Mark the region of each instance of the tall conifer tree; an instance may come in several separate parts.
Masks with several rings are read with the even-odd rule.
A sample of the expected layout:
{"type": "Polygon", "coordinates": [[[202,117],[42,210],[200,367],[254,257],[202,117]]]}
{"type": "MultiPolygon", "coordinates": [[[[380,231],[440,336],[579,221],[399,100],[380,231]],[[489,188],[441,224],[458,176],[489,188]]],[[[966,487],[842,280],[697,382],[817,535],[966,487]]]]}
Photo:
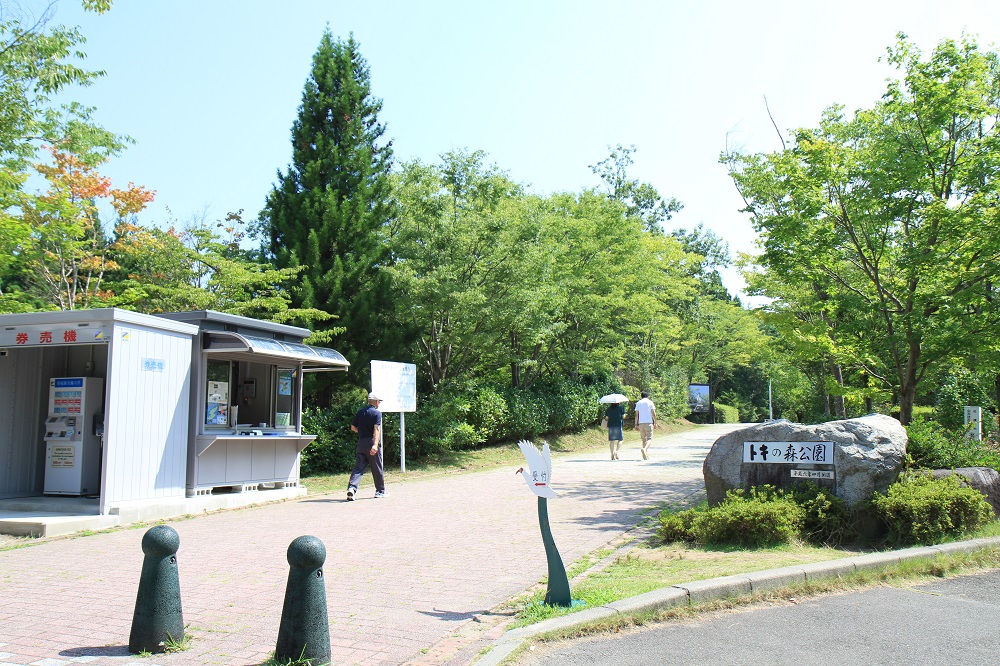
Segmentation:
{"type": "Polygon", "coordinates": [[[327,28],[313,58],[312,71],[305,84],[298,116],[292,127],[292,161],[286,173],[280,173],[260,217],[266,248],[279,268],[305,265],[300,285],[293,297],[293,306],[323,309],[339,317],[326,324],[326,329],[344,329],[334,340],[334,345],[364,374],[368,361],[380,353],[385,331],[384,277],[380,269],[387,257],[383,234],[392,216],[389,175],[392,161],[391,141],[383,140],[386,127],[377,120],[382,101],[371,96],[369,69],[352,35],[345,41],[333,37],[327,28]]]}

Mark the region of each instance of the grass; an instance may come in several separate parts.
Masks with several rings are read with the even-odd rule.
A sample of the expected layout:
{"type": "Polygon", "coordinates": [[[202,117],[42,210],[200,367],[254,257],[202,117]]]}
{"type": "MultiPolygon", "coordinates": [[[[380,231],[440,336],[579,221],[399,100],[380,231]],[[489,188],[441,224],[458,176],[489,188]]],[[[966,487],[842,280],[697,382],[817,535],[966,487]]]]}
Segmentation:
{"type": "MultiPolygon", "coordinates": [[[[683,583],[806,563],[826,561],[853,556],[866,552],[853,548],[824,547],[801,543],[754,549],[696,546],[682,543],[664,544],[653,542],[654,536],[617,556],[603,567],[594,566],[602,559],[601,553],[593,553],[570,565],[572,598],[585,603],[569,608],[544,605],[545,585],[539,585],[529,593],[511,600],[505,606],[516,618],[507,628],[516,628],[632,597],[654,590],[683,583]]],[[[927,560],[909,561],[883,572],[864,571],[832,581],[822,581],[789,588],[787,595],[817,594],[893,582],[897,584],[1000,567],[1000,548],[987,548],[972,554],[955,554],[927,560]]],[[[973,532],[949,541],[959,541],[1000,536],[1000,519],[973,532]]],[[[656,621],[682,616],[693,612],[686,608],[655,614],[656,621]]],[[[637,620],[615,618],[618,627],[632,623],[643,624],[641,615],[637,620]]],[[[769,596],[756,595],[739,603],[748,603],[769,596]]],[[[594,631],[599,633],[605,625],[599,623],[594,631]]],[[[719,607],[729,607],[725,602],[719,607]]]]}
{"type": "MultiPolygon", "coordinates": [[[[912,560],[893,566],[860,571],[850,574],[800,583],[767,592],[713,601],[698,605],[618,615],[589,623],[546,633],[531,639],[533,643],[570,639],[593,635],[613,633],[632,627],[639,627],[674,620],[690,619],[706,612],[736,609],[763,602],[795,602],[829,593],[856,591],[882,586],[908,587],[951,576],[971,574],[1000,568],[1000,548],[984,548],[973,552],[943,555],[930,559],[912,560]]],[[[502,663],[510,663],[528,647],[526,643],[502,663]]]]}
{"type": "MultiPolygon", "coordinates": [[[[511,628],[527,625],[587,608],[598,606],[676,584],[786,566],[853,556],[858,552],[802,544],[752,550],[734,549],[706,549],[678,544],[651,546],[647,544],[638,546],[617,557],[607,566],[586,576],[571,586],[573,599],[583,601],[584,605],[568,609],[544,604],[545,589],[539,590],[515,600],[508,605],[517,613],[511,628]]],[[[570,568],[575,571],[579,561],[570,568]]]]}

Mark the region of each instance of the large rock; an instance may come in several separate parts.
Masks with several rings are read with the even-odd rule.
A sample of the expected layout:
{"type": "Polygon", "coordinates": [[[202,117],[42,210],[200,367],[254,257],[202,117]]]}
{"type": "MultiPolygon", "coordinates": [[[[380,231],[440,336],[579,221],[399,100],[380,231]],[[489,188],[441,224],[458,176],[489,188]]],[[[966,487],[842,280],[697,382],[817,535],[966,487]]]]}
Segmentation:
{"type": "Polygon", "coordinates": [[[829,422],[815,425],[805,425],[783,420],[755,425],[729,433],[715,442],[703,465],[705,483],[709,504],[714,505],[724,500],[727,490],[767,484],[787,488],[800,479],[791,477],[791,469],[816,470],[834,470],[834,480],[815,480],[819,485],[829,487],[850,506],[868,500],[874,491],[885,493],[889,485],[896,480],[904,464],[907,440],[906,431],[895,418],[876,414],[859,418],[829,422]],[[805,463],[743,463],[743,442],[825,442],[833,442],[833,466],[805,463]]]}
{"type": "Polygon", "coordinates": [[[984,495],[996,514],[1000,516],[1000,473],[989,467],[970,467],[964,468],[933,470],[933,477],[940,478],[954,474],[960,476],[962,481],[970,487],[977,489],[984,495]]]}

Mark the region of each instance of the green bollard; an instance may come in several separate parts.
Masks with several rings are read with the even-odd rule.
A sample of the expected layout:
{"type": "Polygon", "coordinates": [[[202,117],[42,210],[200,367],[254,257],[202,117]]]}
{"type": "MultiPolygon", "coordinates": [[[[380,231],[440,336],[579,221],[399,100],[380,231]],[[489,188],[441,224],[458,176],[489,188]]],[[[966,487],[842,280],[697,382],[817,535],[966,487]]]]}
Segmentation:
{"type": "Polygon", "coordinates": [[[182,642],[184,638],[184,628],[176,553],[179,547],[179,535],[172,527],[160,525],[147,530],[142,540],[143,560],[128,648],[131,653],[162,652],[167,641],[182,642]]]}
{"type": "Polygon", "coordinates": [[[315,536],[300,536],[291,543],[287,551],[287,559],[290,566],[275,654],[275,660],[303,660],[316,665],[329,663],[331,659],[331,649],[326,598],[322,567],[326,558],[326,550],[322,541],[315,536]]]}

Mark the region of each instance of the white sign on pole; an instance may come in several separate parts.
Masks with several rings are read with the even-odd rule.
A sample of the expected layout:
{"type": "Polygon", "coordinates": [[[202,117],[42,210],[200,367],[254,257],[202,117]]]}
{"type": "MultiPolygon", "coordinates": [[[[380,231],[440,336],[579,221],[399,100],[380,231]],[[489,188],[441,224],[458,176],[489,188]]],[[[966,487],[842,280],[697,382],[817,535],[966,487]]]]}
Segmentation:
{"type": "Polygon", "coordinates": [[[379,407],[383,414],[387,412],[398,412],[400,416],[400,471],[405,473],[405,412],[416,412],[416,366],[411,364],[371,360],[371,370],[372,392],[379,396],[382,401],[379,407]]]}
{"type": "Polygon", "coordinates": [[[981,430],[982,408],[978,406],[964,406],[964,420],[966,436],[976,440],[981,440],[981,430]]]}
{"type": "Polygon", "coordinates": [[[383,401],[379,408],[384,412],[416,412],[416,365],[410,364],[371,360],[371,369],[372,392],[376,393],[383,401]]]}

